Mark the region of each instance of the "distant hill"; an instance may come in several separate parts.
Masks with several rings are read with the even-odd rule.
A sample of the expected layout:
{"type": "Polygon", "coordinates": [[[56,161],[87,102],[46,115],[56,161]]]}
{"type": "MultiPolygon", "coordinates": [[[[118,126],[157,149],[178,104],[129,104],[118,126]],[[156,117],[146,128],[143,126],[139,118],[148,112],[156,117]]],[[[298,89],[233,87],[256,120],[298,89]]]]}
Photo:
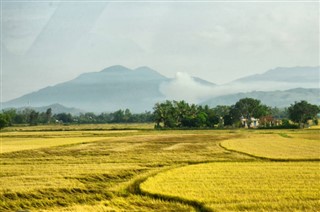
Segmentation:
{"type": "MultiPolygon", "coordinates": [[[[22,111],[28,108],[29,109],[35,110],[37,112],[41,112],[39,113],[46,112],[50,107],[52,110],[52,114],[67,113],[69,113],[73,115],[79,115],[81,113],[85,113],[85,111],[75,108],[66,107],[60,104],[53,104],[51,105],[39,107],[24,107],[14,108],[18,111],[22,111]]],[[[4,110],[9,109],[11,108],[7,108],[4,110]]]]}
{"type": "Polygon", "coordinates": [[[253,98],[261,100],[262,103],[270,106],[283,107],[287,107],[296,101],[305,100],[310,103],[320,105],[320,89],[311,89],[298,88],[282,91],[256,91],[244,93],[239,93],[228,95],[221,96],[210,99],[201,103],[204,105],[208,105],[212,107],[219,105],[231,105],[236,103],[239,99],[248,97],[249,98],[253,98]]]}
{"type": "Polygon", "coordinates": [[[58,103],[70,107],[76,107],[87,111],[100,112],[109,111],[109,112],[117,110],[121,108],[128,108],[135,112],[143,112],[146,110],[151,110],[155,102],[162,100],[164,97],[159,91],[159,86],[162,82],[170,80],[157,72],[147,67],[142,67],[132,70],[122,66],[113,66],[98,72],[86,73],[81,75],[73,80],[53,86],[47,87],[35,92],[28,94],[16,99],[4,103],[4,107],[22,107],[29,105],[36,107],[58,103]]]}
{"type": "Polygon", "coordinates": [[[216,86],[218,86],[216,84],[202,79],[197,77],[192,76],[192,78],[195,82],[205,86],[213,86],[211,87],[216,86]]]}
{"type": "Polygon", "coordinates": [[[320,72],[319,67],[292,67],[288,68],[282,67],[277,67],[279,68],[272,69],[262,74],[257,74],[241,78],[234,81],[231,83],[237,83],[242,82],[240,83],[261,82],[277,82],[298,83],[311,83],[318,87],[319,85],[320,72]]]}
{"type": "MultiPolygon", "coordinates": [[[[79,108],[79,110],[98,113],[103,112],[111,112],[121,109],[127,108],[136,113],[147,111],[151,111],[155,103],[169,99],[184,99],[188,101],[195,100],[197,104],[201,101],[206,100],[206,103],[212,106],[220,104],[224,104],[229,105],[244,97],[250,97],[260,99],[266,104],[272,106],[287,106],[296,101],[303,99],[313,103],[319,104],[319,90],[306,88],[319,88],[319,67],[275,68],[264,73],[241,78],[225,85],[218,85],[195,76],[191,77],[183,74],[173,79],[165,77],[156,71],[148,67],[144,66],[133,70],[122,66],[118,65],[106,68],[98,72],[85,73],[72,80],[52,86],[47,87],[35,92],[30,93],[7,102],[3,103],[3,108],[14,107],[16,108],[29,106],[34,107],[42,107],[45,105],[61,104],[67,108],[79,108]],[[257,92],[239,93],[246,91],[251,91],[253,90],[260,90],[257,92]],[[291,89],[300,87],[302,89],[291,89]],[[231,95],[222,95],[227,93],[231,95]]],[[[63,112],[67,111],[64,107],[63,112]]]]}

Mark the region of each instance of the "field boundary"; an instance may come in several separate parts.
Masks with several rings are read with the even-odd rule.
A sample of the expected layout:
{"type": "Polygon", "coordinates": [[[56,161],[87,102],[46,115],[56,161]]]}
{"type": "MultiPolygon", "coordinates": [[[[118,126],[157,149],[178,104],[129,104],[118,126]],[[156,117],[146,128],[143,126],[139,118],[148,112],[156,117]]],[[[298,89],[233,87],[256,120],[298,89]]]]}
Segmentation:
{"type": "Polygon", "coordinates": [[[155,199],[163,201],[180,203],[183,204],[188,205],[194,208],[196,211],[201,212],[212,212],[212,210],[204,205],[205,204],[194,200],[190,200],[178,197],[164,195],[151,193],[143,190],[141,189],[140,185],[144,182],[149,178],[155,176],[160,173],[163,172],[173,169],[179,168],[182,167],[188,166],[191,164],[185,164],[185,165],[170,167],[165,168],[160,170],[155,171],[157,172],[152,172],[145,176],[141,177],[139,177],[126,187],[126,190],[130,193],[136,195],[146,196],[155,199]]]}
{"type": "Polygon", "coordinates": [[[225,147],[221,144],[224,141],[220,142],[219,141],[219,146],[224,149],[224,150],[241,154],[252,157],[258,159],[267,161],[280,162],[316,162],[320,161],[320,159],[318,158],[302,159],[304,158],[298,159],[300,158],[296,159],[292,158],[293,159],[287,158],[271,158],[262,156],[258,156],[253,154],[248,153],[236,150],[225,147]]]}

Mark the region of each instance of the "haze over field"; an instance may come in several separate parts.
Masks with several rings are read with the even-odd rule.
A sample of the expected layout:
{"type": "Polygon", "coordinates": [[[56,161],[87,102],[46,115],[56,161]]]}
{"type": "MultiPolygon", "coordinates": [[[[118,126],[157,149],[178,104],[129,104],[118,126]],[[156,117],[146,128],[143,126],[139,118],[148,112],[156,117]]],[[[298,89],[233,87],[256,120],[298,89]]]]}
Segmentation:
{"type": "MultiPolygon", "coordinates": [[[[2,56],[2,101],[5,102],[37,90],[71,80],[86,72],[96,72],[117,64],[133,69],[142,66],[147,66],[159,72],[163,77],[175,79],[162,84],[157,92],[169,98],[185,99],[192,102],[199,102],[207,99],[209,95],[231,94],[240,91],[244,92],[256,90],[265,91],[294,88],[295,79],[287,84],[283,82],[268,84],[250,84],[239,81],[241,86],[226,84],[242,77],[262,73],[276,67],[319,67],[319,2],[228,2],[224,3],[218,2],[126,2],[85,2],[39,1],[8,1],[2,2],[2,38],[1,42],[2,56]],[[198,83],[190,76],[195,76],[220,85],[213,90],[211,85],[198,83]]],[[[307,83],[303,88],[318,88],[307,83]]],[[[274,69],[281,73],[282,69],[274,69]]]]}

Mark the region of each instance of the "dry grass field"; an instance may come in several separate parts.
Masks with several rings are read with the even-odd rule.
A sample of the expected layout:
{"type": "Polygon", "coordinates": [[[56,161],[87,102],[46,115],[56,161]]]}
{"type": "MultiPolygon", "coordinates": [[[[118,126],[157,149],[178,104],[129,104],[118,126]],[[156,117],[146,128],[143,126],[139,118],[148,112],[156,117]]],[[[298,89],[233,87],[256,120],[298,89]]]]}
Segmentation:
{"type": "Polygon", "coordinates": [[[216,211],[319,211],[320,207],[319,197],[320,189],[319,181],[320,177],[319,164],[312,162],[293,162],[289,163],[269,162],[258,162],[242,163],[235,162],[231,163],[211,163],[187,166],[170,170],[166,172],[160,173],[154,177],[150,177],[146,182],[142,183],[141,188],[145,192],[200,202],[209,209],[216,211]]]}
{"type": "Polygon", "coordinates": [[[236,139],[232,139],[221,142],[222,147],[227,149],[241,152],[249,154],[254,156],[272,159],[297,160],[320,160],[320,135],[317,131],[317,133],[309,131],[309,134],[303,133],[291,133],[268,134],[252,135],[248,135],[244,138],[236,139]]]}
{"type": "MultiPolygon", "coordinates": [[[[319,162],[297,162],[267,163],[263,159],[254,157],[254,153],[244,154],[240,151],[230,151],[221,146],[227,141],[240,141],[249,138],[269,138],[282,140],[290,139],[299,148],[300,140],[303,144],[309,140],[314,148],[303,150],[303,155],[308,151],[314,152],[318,150],[319,141],[317,137],[319,130],[280,130],[276,131],[258,130],[166,130],[162,131],[152,130],[152,125],[73,125],[68,126],[44,126],[7,128],[1,133],[0,190],[0,211],[16,211],[20,210],[39,211],[198,211],[206,208],[201,208],[202,201],[198,188],[193,188],[195,193],[187,198],[173,198],[169,195],[163,195],[162,190],[152,191],[155,195],[145,192],[144,181],[148,182],[152,176],[185,168],[190,171],[194,169],[208,178],[190,179],[196,180],[204,185],[217,176],[223,178],[228,173],[235,174],[239,172],[246,176],[256,169],[260,170],[264,167],[279,169],[270,179],[270,183],[274,183],[274,190],[280,190],[284,180],[278,180],[278,175],[289,170],[292,175],[303,176],[292,178],[289,182],[303,186],[305,181],[312,182],[319,177],[319,162]],[[216,170],[214,176],[192,164],[204,165],[213,163],[211,170],[216,170]],[[303,170],[313,170],[314,175],[304,176],[303,170]],[[304,165],[300,170],[297,164],[304,165]]],[[[266,202],[260,204],[265,204],[264,210],[282,209],[289,210],[303,210],[295,205],[300,201],[307,210],[320,209],[313,199],[319,200],[319,190],[313,190],[313,196],[307,192],[293,193],[299,200],[279,196],[279,202],[288,206],[275,206],[266,202]],[[310,203],[304,200],[309,197],[310,203]]],[[[249,195],[243,199],[248,202],[242,205],[234,201],[234,206],[229,206],[235,210],[243,210],[251,204],[258,204],[253,197],[249,195]]],[[[221,191],[229,183],[223,182],[214,192],[224,194],[219,197],[219,201],[232,201],[238,198],[222,200],[228,195],[228,190],[221,191]]],[[[208,204],[208,209],[228,210],[227,206],[210,200],[208,204]]],[[[242,194],[247,194],[250,189],[254,189],[247,183],[242,194]]],[[[260,176],[265,179],[264,173],[256,173],[251,176],[260,176]]],[[[309,189],[309,183],[300,189],[309,189]]],[[[269,193],[276,198],[277,194],[269,193]]]]}

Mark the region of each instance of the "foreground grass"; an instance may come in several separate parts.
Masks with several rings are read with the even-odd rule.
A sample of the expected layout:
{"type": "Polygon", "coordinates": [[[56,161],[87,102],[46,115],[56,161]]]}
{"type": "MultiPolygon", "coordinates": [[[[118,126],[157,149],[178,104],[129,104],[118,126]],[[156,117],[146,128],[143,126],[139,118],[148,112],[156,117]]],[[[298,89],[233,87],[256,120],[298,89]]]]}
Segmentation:
{"type": "Polygon", "coordinates": [[[93,142],[94,141],[98,141],[102,139],[106,140],[109,137],[115,137],[132,135],[138,132],[137,130],[118,130],[116,131],[73,131],[59,132],[45,131],[33,132],[35,131],[9,132],[1,133],[0,144],[0,153],[15,152],[15,151],[30,150],[42,148],[46,148],[58,146],[77,144],[93,142]]]}
{"type": "Polygon", "coordinates": [[[227,152],[219,146],[219,142],[226,138],[232,137],[236,135],[220,131],[140,131],[78,131],[47,131],[31,132],[26,130],[19,132],[6,132],[2,134],[7,143],[2,145],[0,181],[0,211],[15,211],[25,209],[33,211],[37,210],[60,211],[129,211],[134,210],[141,211],[190,211],[194,208],[186,204],[160,200],[140,195],[128,190],[131,180],[152,171],[160,171],[167,168],[211,161],[242,161],[255,160],[237,153],[227,152]],[[33,143],[38,140],[41,146],[34,145],[32,149],[26,150],[22,143],[33,143]],[[10,146],[10,141],[15,148],[14,152],[10,146]],[[75,143],[69,142],[74,139],[75,143]],[[91,140],[95,136],[96,140],[91,140]]]}
{"type": "Polygon", "coordinates": [[[95,130],[93,131],[110,130],[136,130],[134,129],[143,130],[150,130],[154,128],[154,124],[152,123],[130,123],[126,124],[75,124],[70,125],[56,124],[47,125],[27,126],[17,126],[6,128],[2,131],[8,132],[19,131],[28,132],[32,131],[37,132],[43,131],[47,132],[54,131],[90,131],[95,130]]]}
{"type": "Polygon", "coordinates": [[[220,211],[292,211],[298,210],[309,211],[320,211],[320,205],[319,199],[320,187],[319,183],[320,177],[319,162],[293,162],[289,163],[267,162],[251,162],[249,163],[215,163],[192,165],[167,171],[150,178],[145,182],[141,184],[141,188],[144,192],[188,200],[193,200],[205,204],[209,209],[220,211]]]}
{"type": "MultiPolygon", "coordinates": [[[[261,160],[244,154],[229,151],[221,147],[220,143],[225,141],[252,138],[265,138],[275,136],[281,139],[293,139],[313,142],[317,140],[318,131],[310,130],[297,130],[293,131],[283,130],[278,131],[258,130],[173,130],[157,131],[149,129],[151,125],[96,125],[71,125],[69,126],[44,126],[7,128],[5,132],[1,132],[0,177],[0,211],[16,211],[20,210],[41,211],[192,211],[196,209],[191,202],[145,195],[138,190],[139,184],[149,177],[174,168],[187,166],[191,164],[214,163],[219,165],[236,163],[243,164],[251,164],[259,168],[261,160]]],[[[303,178],[294,182],[301,184],[303,178]]],[[[221,210],[228,210],[221,204],[221,210]]],[[[289,199],[288,206],[293,200],[289,199]]],[[[309,163],[305,163],[307,168],[309,163]]]]}

